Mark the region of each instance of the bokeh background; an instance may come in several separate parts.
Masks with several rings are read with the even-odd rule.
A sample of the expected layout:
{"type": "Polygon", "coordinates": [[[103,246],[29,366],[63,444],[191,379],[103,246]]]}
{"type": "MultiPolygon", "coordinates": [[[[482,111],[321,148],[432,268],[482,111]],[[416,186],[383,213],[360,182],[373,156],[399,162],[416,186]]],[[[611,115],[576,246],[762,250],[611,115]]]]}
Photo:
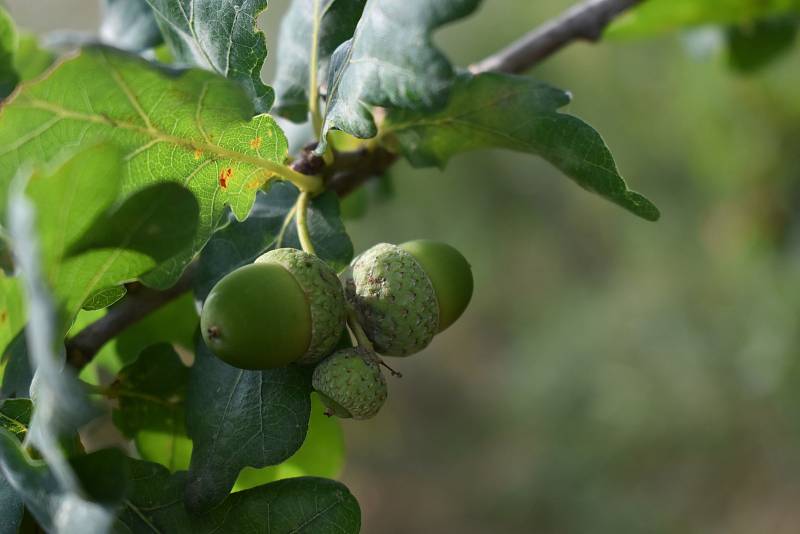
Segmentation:
{"type": "MultiPolygon", "coordinates": [[[[378,242],[430,237],[454,244],[472,261],[476,283],[474,301],[464,317],[418,356],[394,362],[406,377],[390,381],[390,400],[378,419],[344,423],[348,460],[342,477],[362,503],[366,534],[530,532],[543,533],[800,533],[800,223],[800,46],[758,73],[745,76],[732,70],[716,30],[702,29],[650,39],[574,45],[535,69],[531,74],[573,92],[574,102],[567,108],[602,132],[630,185],[655,201],[664,213],[659,223],[646,223],[574,185],[543,161],[507,152],[484,152],[457,157],[446,170],[415,171],[402,162],[392,170],[390,199],[384,187],[370,187],[368,213],[347,223],[358,251],[378,242]]],[[[481,58],[567,7],[571,1],[488,0],[476,15],[437,34],[437,41],[460,66],[481,58]]],[[[99,19],[95,0],[6,0],[18,24],[43,33],[55,28],[94,29],[99,19]]],[[[262,21],[273,51],[284,0],[275,0],[262,21]]],[[[266,80],[275,65],[267,58],[266,80]]]]}

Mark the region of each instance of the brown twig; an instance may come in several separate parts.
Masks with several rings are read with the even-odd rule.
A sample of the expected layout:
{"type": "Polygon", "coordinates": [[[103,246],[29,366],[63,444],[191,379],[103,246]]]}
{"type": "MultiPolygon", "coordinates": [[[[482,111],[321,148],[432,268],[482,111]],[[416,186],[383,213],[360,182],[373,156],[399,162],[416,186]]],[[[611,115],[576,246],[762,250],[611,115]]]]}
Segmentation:
{"type": "MultiPolygon", "coordinates": [[[[525,71],[574,41],[583,40],[596,41],[614,17],[644,0],[586,0],[539,27],[506,48],[471,66],[469,71],[476,73],[491,71],[518,73],[525,71]]],[[[164,291],[157,291],[140,286],[130,289],[124,300],[109,309],[106,315],[67,341],[67,360],[71,366],[80,369],[89,363],[106,342],[111,340],[128,327],[187,291],[191,288],[195,265],[193,263],[173,287],[164,291]]],[[[337,154],[333,165],[325,167],[322,159],[313,156],[307,147],[292,165],[293,170],[306,174],[322,173],[327,189],[334,191],[340,196],[346,196],[371,178],[382,175],[397,159],[397,155],[383,148],[365,149],[337,154]]]]}
{"type": "Polygon", "coordinates": [[[159,291],[145,287],[140,284],[132,284],[129,288],[125,298],[116,305],[110,308],[107,314],[82,330],[76,335],[67,341],[66,346],[67,362],[76,369],[81,369],[86,366],[106,343],[118,335],[127,328],[186,292],[191,288],[193,276],[196,269],[196,264],[192,263],[183,274],[176,284],[167,290],[159,291]]]}
{"type": "Polygon", "coordinates": [[[473,73],[491,72],[521,73],[534,66],[572,42],[583,40],[595,42],[599,40],[608,24],[621,13],[642,2],[644,0],[587,0],[574,6],[556,18],[540,26],[502,50],[470,66],[469,70],[473,73]]]}

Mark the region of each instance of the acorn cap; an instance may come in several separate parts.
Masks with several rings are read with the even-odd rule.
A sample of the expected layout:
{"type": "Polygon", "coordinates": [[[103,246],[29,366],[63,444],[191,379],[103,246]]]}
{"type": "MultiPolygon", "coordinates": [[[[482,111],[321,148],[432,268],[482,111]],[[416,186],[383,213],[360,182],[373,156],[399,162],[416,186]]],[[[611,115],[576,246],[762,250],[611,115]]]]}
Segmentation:
{"type": "Polygon", "coordinates": [[[442,332],[451,325],[463,314],[471,299],[473,291],[473,279],[470,265],[461,253],[456,249],[448,244],[436,241],[423,239],[404,243],[399,246],[411,254],[420,264],[428,276],[434,288],[439,306],[439,321],[438,332],[442,332]]]}
{"type": "Polygon", "coordinates": [[[267,252],[255,260],[255,264],[276,264],[281,266],[292,275],[304,293],[310,310],[311,338],[307,350],[296,361],[301,364],[312,364],[319,361],[333,351],[340,337],[346,321],[346,311],[344,295],[336,272],[326,263],[316,256],[297,249],[289,248],[282,248],[267,252]]]}
{"type": "Polygon", "coordinates": [[[263,369],[279,367],[287,365],[306,352],[312,337],[311,328],[311,315],[305,294],[295,278],[286,269],[276,264],[251,264],[237,269],[228,274],[217,283],[206,298],[201,315],[201,330],[204,341],[211,351],[225,362],[242,369],[263,369]]]}
{"type": "Polygon", "coordinates": [[[381,243],[372,247],[356,258],[344,276],[345,294],[353,307],[360,323],[378,353],[393,356],[406,356],[420,351],[429,344],[439,329],[439,307],[432,282],[419,262],[408,252],[402,248],[392,244],[381,243]]]}
{"type": "Polygon", "coordinates": [[[318,364],[313,373],[312,385],[332,414],[343,418],[368,419],[377,414],[388,396],[387,385],[376,356],[364,348],[357,347],[339,350],[318,364]]]}

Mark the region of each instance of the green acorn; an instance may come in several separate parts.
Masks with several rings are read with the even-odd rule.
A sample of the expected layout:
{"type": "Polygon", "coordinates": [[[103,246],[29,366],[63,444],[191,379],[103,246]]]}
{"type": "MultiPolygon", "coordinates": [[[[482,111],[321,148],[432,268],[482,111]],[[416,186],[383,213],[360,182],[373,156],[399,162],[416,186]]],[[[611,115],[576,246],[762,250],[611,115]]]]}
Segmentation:
{"type": "Polygon", "coordinates": [[[384,403],[388,395],[386,382],[379,365],[377,356],[363,348],[358,347],[339,350],[318,364],[313,373],[312,382],[322,401],[328,408],[328,414],[343,418],[368,419],[376,415],[384,403]]]}
{"type": "Polygon", "coordinates": [[[333,351],[344,327],[346,316],[345,300],[340,283],[333,269],[317,257],[295,249],[277,249],[262,255],[255,263],[232,271],[216,284],[205,301],[201,315],[201,329],[204,340],[213,353],[231,365],[245,369],[266,369],[284,366],[290,363],[312,364],[317,362],[333,351]]]}
{"type": "Polygon", "coordinates": [[[384,243],[376,245],[357,257],[344,277],[345,293],[367,335],[378,353],[393,356],[406,356],[418,352],[427,346],[436,334],[444,330],[457,320],[466,308],[471,298],[473,287],[471,268],[465,258],[454,248],[446,244],[428,240],[415,240],[398,246],[384,243]]]}

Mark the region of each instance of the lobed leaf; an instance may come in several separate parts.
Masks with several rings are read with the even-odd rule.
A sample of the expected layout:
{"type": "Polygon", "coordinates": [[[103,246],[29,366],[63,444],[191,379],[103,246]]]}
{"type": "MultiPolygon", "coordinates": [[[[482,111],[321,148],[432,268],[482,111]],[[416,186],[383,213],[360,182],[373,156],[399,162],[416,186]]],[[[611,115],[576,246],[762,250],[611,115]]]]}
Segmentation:
{"type": "Polygon", "coordinates": [[[120,154],[113,146],[102,144],[81,151],[59,166],[50,174],[36,173],[27,187],[27,194],[37,208],[37,227],[42,246],[44,266],[49,284],[54,290],[62,317],[59,333],[63,336],[77,313],[88,300],[98,298],[98,292],[118,292],[118,285],[140,277],[174,256],[176,252],[191,247],[197,225],[197,202],[189,191],[175,183],[159,183],[134,192],[117,204],[121,183],[123,163],[120,154]]]}
{"type": "Polygon", "coordinates": [[[101,42],[105,43],[118,48],[135,52],[140,52],[156,46],[163,41],[160,31],[151,8],[145,0],[103,0],[103,15],[99,31],[101,42]]]}
{"type": "MultiPolygon", "coordinates": [[[[164,343],[150,346],[132,363],[123,368],[112,385],[109,392],[111,396],[118,399],[118,403],[113,412],[113,422],[127,438],[137,438],[140,432],[157,433],[163,435],[172,441],[164,452],[174,452],[175,441],[185,438],[185,401],[189,370],[181,361],[178,355],[170,345],[164,343]]],[[[167,466],[175,464],[175,458],[170,457],[167,462],[167,466]]]]}
{"type": "Polygon", "coordinates": [[[526,77],[490,73],[476,76],[462,76],[454,87],[449,103],[443,110],[432,114],[411,111],[391,110],[384,124],[386,136],[392,136],[405,156],[416,166],[444,165],[456,153],[486,148],[503,148],[540,155],[585,189],[600,195],[647,220],[657,220],[660,212],[649,200],[628,188],[618,171],[609,149],[596,131],[578,118],[557,111],[570,101],[567,93],[526,77]]]}
{"type": "Polygon", "coordinates": [[[325,148],[327,131],[338,128],[360,138],[372,138],[378,133],[370,109],[375,106],[413,110],[434,110],[444,105],[455,75],[453,67],[444,55],[433,45],[431,34],[437,28],[470,14],[477,8],[481,0],[440,0],[433,2],[426,0],[369,0],[352,38],[341,45],[334,53],[329,67],[328,90],[328,101],[321,142],[317,150],[321,154],[325,148]]]}
{"type": "Polygon", "coordinates": [[[222,502],[233,487],[240,471],[247,466],[258,468],[277,464],[288,458],[298,450],[305,439],[309,421],[311,384],[308,370],[294,365],[263,371],[246,371],[229,366],[211,354],[200,339],[197,345],[195,364],[191,367],[186,409],[188,434],[194,443],[186,491],[186,505],[194,512],[206,510],[222,502]]]}
{"type": "Polygon", "coordinates": [[[228,496],[219,506],[202,515],[188,515],[181,501],[182,490],[186,481],[185,473],[170,474],[164,467],[154,464],[130,459],[132,477],[134,485],[119,519],[133,534],[159,532],[205,534],[220,532],[252,533],[267,532],[274,534],[306,533],[311,534],[358,534],[361,524],[360,509],[356,500],[345,486],[333,480],[309,477],[283,480],[228,496]]]}
{"type": "Polygon", "coordinates": [[[258,113],[268,112],[274,100],[274,91],[261,82],[261,69],[267,54],[265,36],[256,26],[258,15],[267,8],[267,0],[146,0],[155,13],[157,23],[176,61],[188,65],[196,65],[238,82],[245,90],[258,113]]]}
{"type": "Polygon", "coordinates": [[[311,414],[306,438],[299,450],[279,465],[258,469],[246,467],[240,474],[232,491],[237,492],[245,490],[278,480],[301,476],[314,476],[328,478],[336,478],[340,475],[344,465],[344,439],[340,419],[325,415],[326,407],[322,404],[317,393],[312,393],[311,414]]]}
{"type": "Polygon", "coordinates": [[[278,42],[277,69],[274,85],[276,96],[275,113],[295,122],[305,122],[308,118],[309,90],[313,37],[318,32],[318,60],[317,67],[320,71],[337,47],[352,36],[367,0],[293,0],[287,13],[282,20],[278,42]],[[315,17],[314,3],[319,3],[319,17],[315,17]]]}
{"type": "MultiPolygon", "coordinates": [[[[202,301],[217,281],[234,269],[253,262],[259,255],[274,248],[287,247],[300,248],[293,211],[299,192],[292,184],[281,182],[271,185],[267,193],[259,193],[250,215],[241,224],[234,221],[217,232],[202,251],[194,286],[196,296],[202,301]]],[[[308,223],[310,235],[318,256],[329,263],[334,269],[339,270],[348,265],[353,255],[353,246],[340,217],[338,197],[332,192],[327,192],[313,199],[309,204],[308,223]]]]}
{"type": "MultiPolygon", "coordinates": [[[[121,171],[122,192],[127,194],[151,185],[166,182],[179,182],[194,194],[199,204],[199,222],[192,246],[182,251],[176,248],[177,255],[146,277],[145,282],[160,289],[172,285],[195,252],[200,250],[218,224],[228,204],[239,219],[245,218],[252,205],[257,191],[285,161],[287,149],[285,137],[269,116],[257,116],[251,120],[252,107],[244,93],[233,84],[212,74],[197,70],[176,74],[160,69],[137,57],[109,49],[98,47],[84,50],[77,56],[64,62],[38,82],[27,85],[0,110],[0,204],[5,205],[7,188],[15,169],[25,161],[40,163],[49,162],[66,148],[93,146],[100,140],[108,140],[122,150],[125,163],[121,171]]],[[[80,199],[90,203],[92,197],[80,199]]]]}

